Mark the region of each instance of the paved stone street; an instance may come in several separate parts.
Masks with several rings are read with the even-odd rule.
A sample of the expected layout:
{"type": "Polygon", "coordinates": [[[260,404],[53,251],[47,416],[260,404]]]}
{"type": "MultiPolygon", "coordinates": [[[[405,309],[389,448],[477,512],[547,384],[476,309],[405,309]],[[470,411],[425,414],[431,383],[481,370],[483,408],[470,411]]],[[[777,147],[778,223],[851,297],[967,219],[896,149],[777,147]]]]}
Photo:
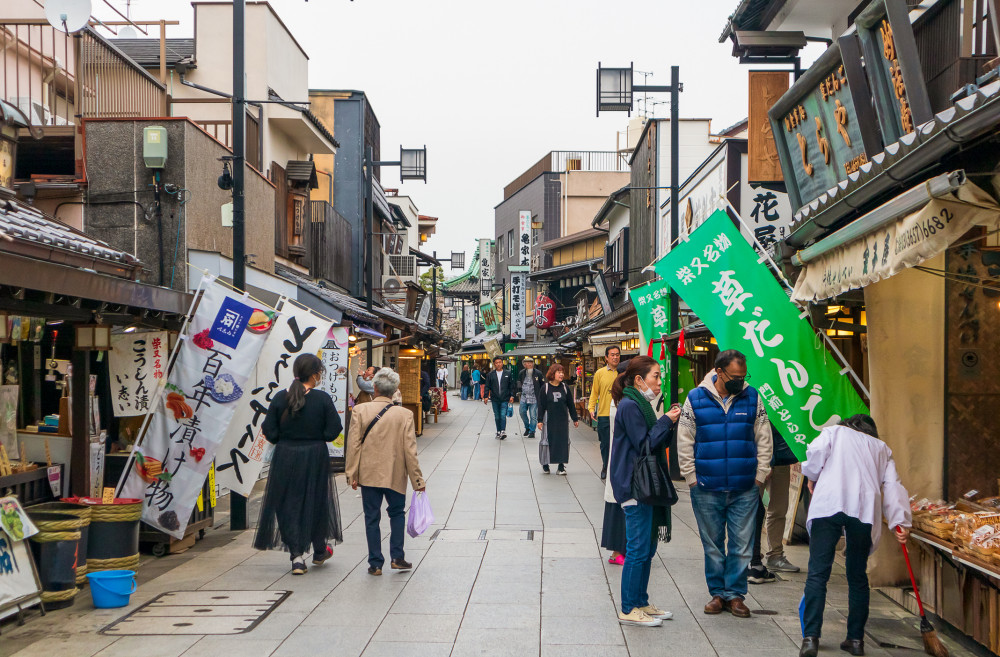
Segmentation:
{"type": "MultiPolygon", "coordinates": [[[[86,589],[73,607],[41,618],[35,614],[23,628],[5,624],[0,642],[0,657],[29,655],[153,657],[237,655],[241,657],[380,656],[476,656],[613,657],[653,655],[743,657],[796,653],[799,639],[798,605],[805,574],[785,575],[780,583],[751,587],[748,605],[756,614],[748,620],[702,614],[707,598],[700,545],[686,492],[676,508],[672,543],[660,546],[650,582],[651,601],[676,615],[661,628],[622,628],[615,617],[621,567],[609,565],[599,545],[603,510],[603,487],[596,433],[585,426],[574,431],[569,476],[543,475],[537,461],[537,440],[520,439],[516,413],[506,442],[495,441],[492,414],[481,404],[451,396],[451,409],[417,441],[437,524],[422,537],[405,541],[407,558],[415,564],[412,573],[386,572],[381,578],[368,576],[360,497],[340,480],[340,501],[347,536],[331,561],[301,577],[292,577],[285,552],[260,553],[251,548],[252,532],[233,533],[218,527],[188,553],[145,563],[139,589],[126,609],[94,610],[86,589]],[[108,636],[101,629],[165,591],[206,590],[287,590],[293,593],[249,633],[225,635],[108,636]]],[[[899,628],[916,620],[878,594],[873,594],[873,630],[901,649],[892,653],[915,655],[920,639],[916,630],[900,635],[899,628]]],[[[843,613],[830,608],[823,653],[835,655],[845,627],[843,613]]],[[[847,607],[843,570],[838,568],[831,584],[830,605],[847,607]]],[[[805,566],[807,549],[795,546],[787,552],[794,563],[805,566]]],[[[870,635],[868,655],[888,654],[870,635]]]]}

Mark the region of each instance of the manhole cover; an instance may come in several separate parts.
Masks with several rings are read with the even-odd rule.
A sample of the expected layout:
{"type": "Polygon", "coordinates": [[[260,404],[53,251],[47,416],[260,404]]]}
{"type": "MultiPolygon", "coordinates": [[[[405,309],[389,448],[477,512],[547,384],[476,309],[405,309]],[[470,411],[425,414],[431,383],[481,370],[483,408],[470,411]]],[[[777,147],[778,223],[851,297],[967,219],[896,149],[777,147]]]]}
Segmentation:
{"type": "Polygon", "coordinates": [[[290,595],[291,591],[176,591],[164,593],[103,629],[101,634],[118,636],[133,635],[220,635],[246,633],[253,629],[290,595]]]}

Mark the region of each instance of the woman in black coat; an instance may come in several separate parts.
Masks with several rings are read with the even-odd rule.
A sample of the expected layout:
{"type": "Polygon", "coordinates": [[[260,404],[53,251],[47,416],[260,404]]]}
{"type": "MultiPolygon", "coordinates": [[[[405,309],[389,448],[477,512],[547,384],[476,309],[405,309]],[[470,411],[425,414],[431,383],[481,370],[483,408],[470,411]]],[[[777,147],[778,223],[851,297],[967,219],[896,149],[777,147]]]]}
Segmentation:
{"type": "MultiPolygon", "coordinates": [[[[546,375],[546,382],[537,391],[538,407],[538,429],[542,431],[547,420],[546,438],[549,448],[549,463],[558,463],[557,475],[566,475],[565,465],[569,457],[569,434],[568,430],[569,418],[573,418],[574,428],[580,425],[571,388],[564,383],[565,371],[562,365],[554,364],[549,369],[546,375]]],[[[543,463],[543,472],[550,473],[549,465],[543,463]]]]}

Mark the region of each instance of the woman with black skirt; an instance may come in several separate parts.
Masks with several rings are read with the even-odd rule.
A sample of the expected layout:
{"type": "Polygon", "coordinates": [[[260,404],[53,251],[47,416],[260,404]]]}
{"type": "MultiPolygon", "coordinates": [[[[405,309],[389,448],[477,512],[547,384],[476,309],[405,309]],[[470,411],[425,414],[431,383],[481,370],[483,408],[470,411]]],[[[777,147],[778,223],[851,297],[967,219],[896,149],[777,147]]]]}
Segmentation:
{"type": "Polygon", "coordinates": [[[556,463],[558,467],[557,474],[566,475],[565,465],[569,457],[569,435],[568,430],[569,418],[573,419],[574,427],[579,427],[579,419],[576,411],[574,399],[569,387],[564,383],[565,371],[561,364],[553,364],[546,373],[546,383],[538,390],[538,430],[545,430],[545,435],[549,448],[549,463],[543,465],[543,472],[550,473],[549,464],[556,463]]]}
{"type": "Polygon", "coordinates": [[[335,484],[331,475],[327,444],[337,438],[343,429],[340,417],[329,394],[315,388],[320,383],[324,367],[320,359],[312,354],[301,354],[295,360],[293,366],[294,380],[288,390],[279,392],[273,398],[262,427],[266,440],[275,445],[256,535],[253,544],[259,550],[283,548],[290,551],[293,575],[303,575],[307,570],[303,556],[311,547],[313,554],[313,565],[320,565],[333,556],[333,549],[328,543],[331,539],[339,544],[343,539],[335,484]]]}

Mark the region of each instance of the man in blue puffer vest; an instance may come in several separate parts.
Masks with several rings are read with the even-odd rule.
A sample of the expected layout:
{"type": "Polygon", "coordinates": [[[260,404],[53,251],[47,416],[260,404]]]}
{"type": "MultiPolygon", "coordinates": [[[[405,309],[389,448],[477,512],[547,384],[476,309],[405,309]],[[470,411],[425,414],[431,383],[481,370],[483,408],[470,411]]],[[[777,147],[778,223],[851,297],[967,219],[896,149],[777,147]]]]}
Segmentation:
{"type": "Polygon", "coordinates": [[[727,350],[720,353],[715,363],[715,370],[707,375],[700,385],[688,394],[678,425],[677,447],[680,471],[690,487],[691,500],[705,554],[705,572],[711,600],[704,608],[705,614],[718,614],[726,610],[739,618],[747,618],[751,613],[744,603],[748,582],[748,569],[752,555],[755,516],[761,487],[768,481],[773,446],[770,426],[763,401],[757,390],[749,385],[745,356],[737,350],[727,350]]]}

